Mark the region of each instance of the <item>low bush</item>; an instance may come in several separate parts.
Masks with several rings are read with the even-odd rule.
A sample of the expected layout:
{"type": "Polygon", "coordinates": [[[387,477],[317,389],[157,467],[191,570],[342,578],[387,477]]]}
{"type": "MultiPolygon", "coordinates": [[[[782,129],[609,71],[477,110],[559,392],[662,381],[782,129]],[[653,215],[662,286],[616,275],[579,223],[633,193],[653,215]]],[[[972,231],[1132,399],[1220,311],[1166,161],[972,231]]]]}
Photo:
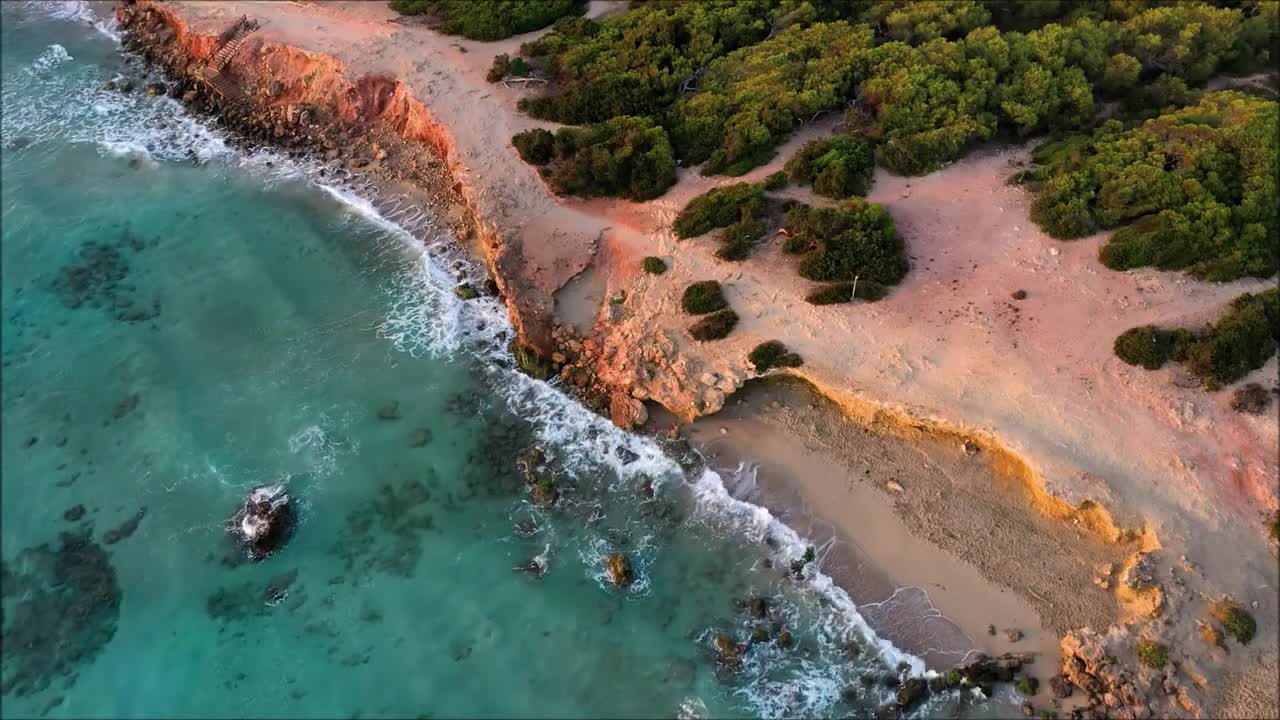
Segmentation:
{"type": "Polygon", "coordinates": [[[1190,332],[1181,329],[1169,330],[1149,325],[1129,329],[1116,338],[1113,348],[1115,354],[1126,363],[1152,370],[1158,369],[1171,359],[1178,359],[1185,356],[1186,348],[1191,339],[1190,332]]]}
{"type": "Polygon", "coordinates": [[[1158,642],[1142,640],[1137,642],[1136,651],[1138,661],[1145,666],[1155,670],[1160,670],[1165,666],[1168,660],[1168,650],[1166,646],[1158,642]]]}
{"type": "Polygon", "coordinates": [[[723,309],[705,316],[690,327],[690,334],[697,340],[705,342],[724,338],[731,332],[738,322],[738,315],[730,309],[723,309]]]}
{"type": "Polygon", "coordinates": [[[1213,603],[1210,609],[1212,616],[1222,624],[1227,633],[1234,637],[1240,644],[1248,644],[1256,634],[1256,622],[1252,615],[1233,600],[1223,599],[1213,603]]]}
{"type": "Polygon", "coordinates": [[[815,194],[837,199],[866,195],[871,186],[874,167],[874,152],[870,144],[860,139],[847,135],[839,135],[832,137],[808,142],[786,163],[785,169],[791,180],[801,184],[811,184],[815,194]]]}
{"type": "Polygon", "coordinates": [[[666,272],[668,268],[666,263],[660,258],[652,256],[644,258],[642,262],[642,269],[647,273],[654,275],[660,275],[666,272]]]}
{"type": "Polygon", "coordinates": [[[739,261],[747,258],[756,244],[763,236],[765,232],[765,227],[762,221],[746,219],[733,224],[725,228],[720,237],[722,245],[716,254],[718,258],[729,261],[739,261]]]}
{"type": "Polygon", "coordinates": [[[622,116],[584,128],[570,127],[561,128],[554,134],[549,153],[547,145],[548,131],[539,129],[525,131],[513,137],[513,143],[526,161],[540,166],[539,172],[557,194],[587,197],[600,196],[620,197],[640,201],[652,199],[664,193],[676,180],[675,164],[665,131],[647,118],[622,116]]]}
{"type": "Polygon", "coordinates": [[[885,286],[898,283],[906,274],[908,267],[904,245],[897,233],[892,217],[879,205],[853,198],[834,207],[814,208],[799,203],[787,212],[784,226],[790,235],[783,250],[805,254],[798,271],[805,278],[817,281],[837,281],[870,280],[885,286]]]}
{"type": "Polygon", "coordinates": [[[763,185],[765,190],[774,191],[782,189],[786,187],[789,181],[787,173],[783,171],[779,171],[773,173],[766,177],[763,185]]]}
{"type": "Polygon", "coordinates": [[[1033,696],[1038,692],[1039,686],[1039,680],[1034,677],[1027,676],[1018,679],[1015,683],[1015,688],[1022,694],[1026,696],[1033,696]]]}
{"type": "Polygon", "coordinates": [[[1235,391],[1232,398],[1231,405],[1234,411],[1252,414],[1262,414],[1269,406],[1272,399],[1269,391],[1258,383],[1248,383],[1235,391]]]}
{"type": "Polygon", "coordinates": [[[1120,227],[1100,250],[1100,262],[1116,271],[1151,266],[1166,270],[1184,270],[1205,280],[1222,281],[1247,276],[1268,277],[1280,269],[1280,196],[1276,175],[1278,103],[1227,90],[1204,94],[1196,104],[1170,111],[1127,129],[1117,120],[1106,121],[1093,135],[1072,137],[1039,147],[1033,155],[1038,167],[1032,172],[1039,185],[1030,216],[1050,234],[1063,239],[1079,237],[1104,229],[1120,227]]]}
{"type": "Polygon", "coordinates": [[[1130,329],[1116,339],[1114,347],[1115,354],[1127,363],[1151,369],[1159,368],[1168,360],[1181,361],[1211,389],[1235,382],[1267,362],[1280,346],[1280,289],[1272,289],[1256,295],[1247,293],[1236,298],[1218,320],[1205,330],[1193,331],[1185,328],[1169,329],[1147,326],[1130,329]]]}
{"type": "Polygon", "coordinates": [[[717,228],[725,227],[741,221],[760,217],[765,213],[766,207],[761,186],[748,183],[737,183],[713,189],[692,199],[678,215],[673,224],[673,230],[677,237],[684,239],[699,236],[717,228]]]}
{"type": "Polygon", "coordinates": [[[789,350],[781,341],[771,340],[759,344],[749,353],[748,358],[758,373],[763,373],[773,368],[780,367],[798,367],[803,365],[803,359],[797,354],[789,350]]]}
{"type": "Polygon", "coordinates": [[[486,76],[486,80],[491,83],[497,83],[508,77],[526,77],[532,72],[532,67],[522,58],[518,56],[513,58],[506,54],[499,54],[495,58],[491,67],[486,76]]]}
{"type": "Polygon", "coordinates": [[[856,284],[852,282],[844,282],[828,284],[813,291],[806,296],[806,302],[816,305],[847,303],[855,298],[873,302],[881,299],[887,295],[888,287],[874,281],[860,279],[856,284]]]}
{"type": "Polygon", "coordinates": [[[687,287],[682,296],[681,307],[688,314],[699,315],[714,312],[727,307],[727,302],[723,296],[720,284],[713,280],[694,282],[687,287]]]}
{"type": "Polygon", "coordinates": [[[524,131],[513,136],[512,143],[523,160],[528,163],[537,166],[543,166],[550,162],[553,157],[555,142],[555,135],[547,130],[539,128],[524,131]]]}
{"type": "Polygon", "coordinates": [[[546,27],[562,17],[582,13],[586,5],[584,0],[390,0],[390,8],[404,15],[428,14],[434,17],[433,28],[448,34],[460,35],[475,40],[496,40],[546,27]]]}

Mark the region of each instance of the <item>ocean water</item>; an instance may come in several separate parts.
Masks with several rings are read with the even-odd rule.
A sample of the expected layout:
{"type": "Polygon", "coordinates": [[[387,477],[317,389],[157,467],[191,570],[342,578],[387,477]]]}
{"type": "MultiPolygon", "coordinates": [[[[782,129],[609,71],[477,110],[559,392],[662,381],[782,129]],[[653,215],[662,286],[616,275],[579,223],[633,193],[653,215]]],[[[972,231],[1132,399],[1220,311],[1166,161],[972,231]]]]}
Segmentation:
{"type": "MultiPolygon", "coordinates": [[[[474,273],[421,211],[266,150],[242,151],[170,99],[99,89],[117,73],[135,73],[105,24],[76,4],[3,3],[0,13],[3,83],[2,168],[3,322],[3,706],[9,717],[586,717],[867,716],[895,695],[884,675],[925,673],[924,663],[877,638],[845,595],[811,566],[799,580],[786,572],[805,542],[762,509],[733,500],[713,471],[685,472],[650,440],[621,433],[548,386],[513,372],[502,350],[511,328],[492,299],[461,303],[450,292],[458,274],[474,273]],[[284,482],[298,505],[299,525],[284,549],[261,563],[247,563],[226,535],[225,523],[250,488],[284,482]],[[527,497],[515,458],[535,444],[553,460],[562,497],[553,509],[535,507],[527,497]],[[602,558],[611,551],[629,554],[637,581],[625,592],[606,582],[602,558]],[[748,647],[739,672],[717,672],[713,642],[723,632],[748,647]],[[755,595],[769,598],[770,617],[762,622],[734,602],[755,595]],[[541,579],[515,569],[537,557],[548,567],[541,579]],[[518,537],[512,525],[532,521],[534,536],[518,537]],[[790,648],[773,639],[783,627],[794,637],[790,648]],[[748,642],[761,624],[771,640],[748,642]]],[[[956,694],[933,700],[917,714],[987,715],[991,706],[956,694]]]]}

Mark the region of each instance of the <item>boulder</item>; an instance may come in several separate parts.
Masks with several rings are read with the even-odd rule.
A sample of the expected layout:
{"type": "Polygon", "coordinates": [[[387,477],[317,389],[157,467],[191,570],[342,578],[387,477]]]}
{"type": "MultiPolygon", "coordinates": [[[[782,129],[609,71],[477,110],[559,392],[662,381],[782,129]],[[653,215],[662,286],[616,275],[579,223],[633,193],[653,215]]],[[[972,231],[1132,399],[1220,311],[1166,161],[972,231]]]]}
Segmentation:
{"type": "Polygon", "coordinates": [[[741,668],[746,648],[734,640],[732,636],[722,633],[717,635],[713,643],[718,666],[726,669],[735,671],[741,668]]]}
{"type": "Polygon", "coordinates": [[[904,710],[908,710],[926,698],[929,693],[929,688],[925,680],[913,677],[908,679],[899,687],[896,698],[898,706],[904,710]]]}
{"type": "Polygon", "coordinates": [[[282,546],[291,532],[294,520],[289,496],[282,485],[257,487],[253,490],[233,517],[230,528],[252,561],[259,561],[266,558],[282,546]]]}
{"type": "Polygon", "coordinates": [[[611,393],[609,405],[610,418],[615,425],[623,429],[629,430],[644,424],[648,418],[647,411],[642,401],[634,399],[627,392],[618,391],[611,393]]]}
{"type": "Polygon", "coordinates": [[[605,560],[606,572],[611,583],[620,588],[625,589],[631,585],[634,579],[631,562],[625,554],[614,553],[606,556],[605,560]]]}

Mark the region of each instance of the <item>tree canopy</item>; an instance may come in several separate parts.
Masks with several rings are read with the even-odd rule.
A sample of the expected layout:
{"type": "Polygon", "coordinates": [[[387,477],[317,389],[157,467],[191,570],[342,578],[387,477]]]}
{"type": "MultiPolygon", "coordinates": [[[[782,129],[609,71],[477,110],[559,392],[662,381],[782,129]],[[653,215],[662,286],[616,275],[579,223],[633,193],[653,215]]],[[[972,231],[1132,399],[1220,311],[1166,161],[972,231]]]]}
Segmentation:
{"type": "Polygon", "coordinates": [[[1128,130],[1116,120],[1106,122],[1092,135],[1071,137],[1039,147],[1033,156],[1038,165],[1032,176],[1043,182],[1032,206],[1031,218],[1057,238],[1073,238],[1124,225],[1101,250],[1101,262],[1117,271],[1146,265],[1168,270],[1185,270],[1208,280],[1227,280],[1245,276],[1269,277],[1280,269],[1280,193],[1277,189],[1277,139],[1280,135],[1277,103],[1234,91],[1207,93],[1198,103],[1163,114],[1128,130]]]}
{"type": "Polygon", "coordinates": [[[448,34],[458,35],[477,40],[496,40],[543,28],[563,17],[582,13],[586,5],[584,0],[392,0],[389,4],[392,9],[404,15],[426,14],[434,18],[433,27],[448,34]]]}

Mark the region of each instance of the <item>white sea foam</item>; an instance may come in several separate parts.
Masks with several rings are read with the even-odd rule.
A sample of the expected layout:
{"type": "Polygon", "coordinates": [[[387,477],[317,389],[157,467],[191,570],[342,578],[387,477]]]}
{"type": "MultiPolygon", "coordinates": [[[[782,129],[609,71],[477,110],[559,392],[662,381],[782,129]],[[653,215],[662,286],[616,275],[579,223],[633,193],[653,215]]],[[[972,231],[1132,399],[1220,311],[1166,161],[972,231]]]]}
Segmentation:
{"type": "Polygon", "coordinates": [[[117,24],[113,16],[102,17],[95,13],[88,3],[81,0],[29,0],[24,4],[29,8],[42,12],[55,19],[79,22],[89,26],[110,39],[118,41],[121,39],[117,24]]]}
{"type": "Polygon", "coordinates": [[[45,71],[65,63],[74,60],[63,46],[55,43],[51,45],[32,63],[31,70],[35,72],[45,71]]]}

